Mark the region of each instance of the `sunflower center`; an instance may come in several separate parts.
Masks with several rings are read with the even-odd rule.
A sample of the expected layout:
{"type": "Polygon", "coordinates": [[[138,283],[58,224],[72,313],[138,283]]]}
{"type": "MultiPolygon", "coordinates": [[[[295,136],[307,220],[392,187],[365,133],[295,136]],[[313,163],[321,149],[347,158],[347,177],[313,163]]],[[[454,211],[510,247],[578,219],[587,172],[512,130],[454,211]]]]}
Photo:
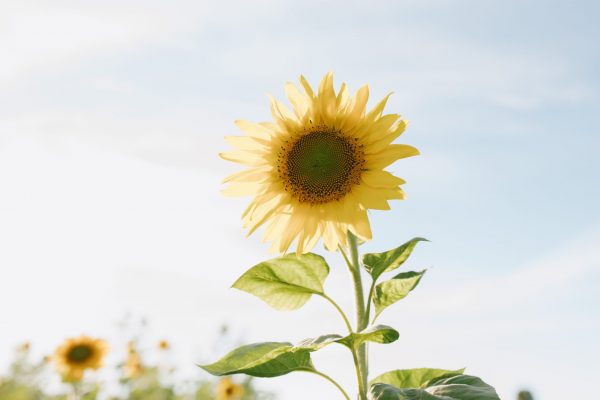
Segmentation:
{"type": "Polygon", "coordinates": [[[321,204],[341,199],[350,191],[353,185],[360,183],[360,175],[364,161],[362,147],[357,140],[346,137],[337,132],[325,130],[319,130],[304,135],[283,147],[279,159],[279,173],[284,183],[285,190],[301,202],[316,204],[321,204]]]}
{"type": "Polygon", "coordinates": [[[93,351],[90,346],[86,345],[76,345],[70,349],[67,355],[68,360],[75,363],[82,363],[89,359],[93,355],[93,351]]]}

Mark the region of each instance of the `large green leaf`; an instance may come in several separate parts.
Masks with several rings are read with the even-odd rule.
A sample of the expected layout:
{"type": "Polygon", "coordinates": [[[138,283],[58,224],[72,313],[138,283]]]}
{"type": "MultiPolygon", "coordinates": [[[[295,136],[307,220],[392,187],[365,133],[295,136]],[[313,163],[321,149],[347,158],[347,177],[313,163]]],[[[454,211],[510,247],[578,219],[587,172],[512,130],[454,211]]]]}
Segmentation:
{"type": "Polygon", "coordinates": [[[241,373],[252,376],[259,377],[275,377],[287,374],[294,371],[310,371],[314,370],[310,356],[310,352],[306,349],[299,349],[286,342],[267,342],[247,345],[235,349],[213,364],[199,366],[213,375],[221,376],[241,373]]]}
{"type": "Polygon", "coordinates": [[[411,254],[417,243],[421,241],[427,241],[427,239],[418,237],[412,239],[399,247],[382,253],[368,253],[363,256],[363,264],[374,280],[377,280],[382,273],[391,271],[397,268],[405,262],[411,254]]]}
{"type": "Polygon", "coordinates": [[[370,384],[381,383],[389,384],[401,388],[419,388],[426,387],[430,381],[444,377],[455,376],[463,373],[465,369],[453,370],[436,369],[424,368],[413,369],[395,370],[382,374],[370,381],[370,384]]]}
{"type": "Polygon", "coordinates": [[[386,308],[391,305],[407,296],[409,292],[413,290],[419,283],[426,270],[418,272],[413,271],[401,273],[388,280],[376,285],[373,297],[373,302],[375,306],[376,317],[386,308]]]}
{"type": "Polygon", "coordinates": [[[483,381],[479,378],[473,376],[458,374],[459,375],[443,376],[429,380],[424,387],[400,387],[387,383],[377,383],[371,384],[369,391],[370,399],[375,400],[500,400],[494,388],[483,381]]]}
{"type": "Polygon", "coordinates": [[[323,257],[312,253],[308,253],[299,256],[295,255],[288,255],[266,261],[253,267],[245,273],[234,283],[233,287],[247,292],[260,298],[277,310],[294,310],[303,306],[313,294],[323,294],[323,284],[329,272],[329,267],[323,257]]]}
{"type": "Polygon", "coordinates": [[[350,348],[356,348],[367,341],[376,343],[385,344],[391,343],[395,341],[399,338],[399,333],[395,329],[385,325],[378,325],[369,327],[362,331],[357,333],[353,333],[337,341],[350,348]]]}

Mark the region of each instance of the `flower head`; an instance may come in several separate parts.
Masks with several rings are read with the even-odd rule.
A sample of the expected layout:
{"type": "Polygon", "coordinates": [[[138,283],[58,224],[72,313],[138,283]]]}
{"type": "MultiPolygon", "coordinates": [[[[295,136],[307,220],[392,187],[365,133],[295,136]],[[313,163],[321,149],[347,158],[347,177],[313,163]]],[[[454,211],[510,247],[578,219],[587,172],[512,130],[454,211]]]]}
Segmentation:
{"type": "Polygon", "coordinates": [[[236,384],[228,377],[221,379],[217,385],[216,396],[216,400],[239,400],[243,396],[244,392],[243,386],[236,384]]]}
{"type": "Polygon", "coordinates": [[[170,345],[168,341],[166,340],[161,340],[159,343],[159,349],[162,350],[166,350],[170,349],[170,345]]]}
{"type": "Polygon", "coordinates": [[[75,338],[70,338],[57,348],[53,358],[56,364],[58,371],[62,374],[64,379],[68,381],[80,382],[86,369],[96,370],[102,366],[103,359],[108,350],[108,345],[104,340],[92,338],[87,336],[82,336],[75,338]]]}
{"type": "Polygon", "coordinates": [[[302,76],[300,80],[303,92],[289,82],[285,87],[293,112],[277,101],[271,98],[272,123],[235,122],[247,135],[225,138],[237,149],[220,154],[225,159],[249,167],[224,179],[230,185],[224,190],[225,194],[254,196],[243,216],[243,224],[250,234],[265,224],[264,241],[272,241],[272,251],[285,253],[295,240],[297,253],[309,252],[321,237],[329,251],[347,245],[347,231],[351,232],[364,241],[372,238],[367,209],[389,210],[388,200],[405,198],[400,186],[405,182],[383,169],[399,159],[420,154],[413,146],[391,143],[405,131],[407,123],[396,114],[382,114],[389,95],[368,112],[366,108],[369,92],[368,86],[362,86],[352,98],[344,83],[336,94],[333,83],[333,74],[329,73],[323,78],[316,93],[302,76]]]}

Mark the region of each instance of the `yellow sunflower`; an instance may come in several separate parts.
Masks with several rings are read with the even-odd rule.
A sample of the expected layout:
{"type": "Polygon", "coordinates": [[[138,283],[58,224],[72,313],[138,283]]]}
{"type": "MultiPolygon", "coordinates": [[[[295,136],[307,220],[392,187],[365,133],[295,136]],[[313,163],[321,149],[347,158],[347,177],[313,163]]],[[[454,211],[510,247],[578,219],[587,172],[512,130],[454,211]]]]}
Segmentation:
{"type": "Polygon", "coordinates": [[[108,350],[108,345],[104,340],[92,338],[87,336],[81,336],[76,338],[70,338],[57,348],[53,358],[56,364],[58,371],[62,374],[64,379],[68,381],[80,381],[86,369],[96,370],[102,366],[103,359],[108,350]]]}
{"type": "Polygon", "coordinates": [[[396,160],[420,154],[415,147],[391,143],[405,131],[407,123],[396,114],[383,114],[383,110],[390,95],[385,96],[370,112],[366,109],[369,92],[368,85],[362,87],[351,98],[344,83],[336,94],[333,83],[333,73],[328,73],[322,80],[316,93],[303,77],[299,77],[303,92],[289,82],[284,88],[293,107],[293,111],[271,98],[271,111],[274,122],[254,123],[246,121],[236,121],[236,125],[245,132],[246,136],[230,136],[225,139],[236,149],[220,154],[225,159],[249,167],[226,178],[224,182],[230,184],[223,192],[228,195],[254,196],[242,217],[244,227],[248,229],[249,235],[262,225],[266,225],[263,240],[272,242],[271,251],[285,253],[296,240],[296,252],[300,254],[310,251],[321,237],[329,251],[346,245],[348,230],[364,241],[372,238],[367,209],[389,210],[388,200],[405,198],[401,186],[405,181],[384,170],[396,160]]]}
{"type": "Polygon", "coordinates": [[[217,387],[216,400],[240,400],[244,393],[244,389],[243,386],[236,384],[228,377],[219,380],[217,387]]]}
{"type": "Polygon", "coordinates": [[[159,349],[162,350],[169,350],[170,348],[170,343],[166,340],[161,340],[159,343],[159,349]]]}

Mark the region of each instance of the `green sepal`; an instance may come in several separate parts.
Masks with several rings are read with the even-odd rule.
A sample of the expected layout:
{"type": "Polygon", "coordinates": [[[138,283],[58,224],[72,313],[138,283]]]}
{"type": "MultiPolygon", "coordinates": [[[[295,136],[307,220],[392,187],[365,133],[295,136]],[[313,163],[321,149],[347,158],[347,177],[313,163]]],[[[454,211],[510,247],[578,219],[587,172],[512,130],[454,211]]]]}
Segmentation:
{"type": "Polygon", "coordinates": [[[396,341],[399,337],[399,332],[393,328],[385,325],[377,325],[369,327],[362,331],[357,333],[353,333],[337,341],[349,348],[357,348],[362,344],[366,342],[371,342],[383,344],[387,344],[396,341]]]}
{"type": "Polygon", "coordinates": [[[314,371],[314,367],[311,360],[309,350],[294,347],[291,343],[283,342],[265,342],[242,346],[232,351],[216,362],[212,364],[199,366],[203,369],[213,375],[220,376],[236,374],[244,374],[256,377],[275,377],[284,375],[294,371],[314,371]]]}
{"type": "Polygon", "coordinates": [[[393,371],[375,379],[371,383],[369,390],[369,398],[373,400],[501,400],[494,388],[477,377],[462,374],[462,370],[454,371],[422,369],[411,370],[393,371]]]}
{"type": "Polygon", "coordinates": [[[373,303],[375,307],[375,319],[379,316],[384,309],[407,296],[419,283],[426,271],[426,270],[418,272],[412,271],[400,273],[389,280],[383,282],[375,286],[373,297],[373,303]]]}
{"type": "Polygon", "coordinates": [[[380,253],[372,253],[364,254],[362,260],[364,267],[371,275],[375,281],[385,272],[391,271],[399,267],[408,259],[417,243],[421,241],[429,241],[426,239],[417,237],[394,249],[380,253]]]}
{"type": "Polygon", "coordinates": [[[259,263],[242,275],[231,287],[250,293],[258,297],[277,310],[294,310],[303,306],[313,294],[323,295],[323,284],[329,273],[329,267],[324,258],[313,253],[300,255],[291,254],[259,263]]]}

